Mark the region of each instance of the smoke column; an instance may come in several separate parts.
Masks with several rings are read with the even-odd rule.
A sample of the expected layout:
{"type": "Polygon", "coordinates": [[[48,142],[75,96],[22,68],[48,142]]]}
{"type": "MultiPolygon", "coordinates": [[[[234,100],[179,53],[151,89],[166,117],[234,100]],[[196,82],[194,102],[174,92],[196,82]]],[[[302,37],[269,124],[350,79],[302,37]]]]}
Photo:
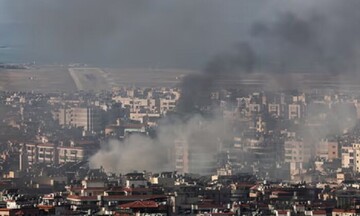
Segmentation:
{"type": "Polygon", "coordinates": [[[254,52],[248,43],[242,43],[237,46],[233,53],[229,53],[218,55],[212,59],[201,74],[195,74],[185,77],[182,83],[182,95],[179,102],[179,108],[180,112],[186,112],[184,113],[192,112],[195,110],[201,109],[201,107],[208,106],[210,105],[210,93],[213,88],[216,81],[228,75],[233,75],[237,73],[248,73],[253,72],[256,60],[254,52]]]}
{"type": "MultiPolygon", "coordinates": [[[[225,1],[210,0],[188,1],[150,1],[117,0],[99,1],[95,0],[53,1],[40,0],[26,1],[0,0],[0,5],[7,14],[7,20],[25,24],[21,30],[24,39],[18,43],[24,44],[24,52],[29,59],[47,62],[80,62],[101,65],[160,67],[204,68],[201,73],[185,77],[182,85],[183,91],[178,109],[183,113],[189,113],[209,104],[209,96],[217,81],[229,75],[233,76],[255,72],[284,74],[302,72],[315,73],[352,74],[356,77],[359,69],[360,21],[360,1],[354,0],[340,1],[336,0],[270,1],[225,1]]],[[[205,122],[213,127],[201,130],[212,131],[215,137],[222,134],[216,120],[205,120],[198,116],[186,121],[179,120],[170,124],[164,123],[159,125],[159,137],[154,140],[139,136],[132,136],[123,143],[111,142],[94,156],[90,161],[91,166],[96,167],[104,165],[105,169],[117,171],[127,171],[135,169],[169,169],[164,165],[168,162],[164,149],[169,149],[175,137],[189,137],[189,131],[197,131],[199,122],[205,122]],[[134,160],[136,155],[141,156],[141,160],[134,160]]],[[[206,142],[203,149],[207,149],[206,142]]]]}
{"type": "MultiPolygon", "coordinates": [[[[183,114],[190,114],[202,108],[210,105],[210,94],[217,81],[228,76],[235,76],[258,71],[279,74],[287,74],[297,72],[328,73],[339,74],[344,72],[351,73],[357,73],[357,56],[358,30],[346,29],[351,32],[343,31],[344,26],[356,25],[354,20],[360,21],[359,16],[351,14],[342,18],[344,11],[335,9],[339,7],[349,12],[354,9],[348,5],[340,5],[332,1],[326,4],[326,10],[310,10],[297,13],[291,10],[279,13],[271,19],[265,20],[255,20],[249,25],[248,34],[250,39],[241,39],[228,51],[215,55],[206,65],[201,73],[186,76],[182,83],[182,95],[179,102],[179,111],[183,114]],[[340,18],[339,22],[333,22],[334,17],[340,18]],[[343,41],[344,35],[349,41],[343,41]]],[[[162,166],[168,163],[166,157],[158,156],[159,152],[164,156],[164,149],[170,149],[174,139],[181,137],[188,141],[191,137],[188,131],[184,131],[184,127],[195,133],[199,131],[196,122],[204,121],[195,116],[196,120],[182,121],[170,124],[160,124],[159,131],[168,128],[166,133],[161,132],[158,139],[145,142],[134,136],[124,143],[110,143],[110,150],[102,150],[91,159],[92,164],[102,163],[108,158],[117,158],[110,164],[119,164],[115,167],[141,168],[150,170],[156,167],[162,170],[170,168],[162,166]],[[120,156],[139,152],[139,149],[144,149],[144,154],[149,155],[149,163],[134,164],[130,158],[120,156]],[[173,134],[165,137],[164,134],[173,134]],[[175,135],[175,131],[181,133],[175,135]]],[[[337,124],[344,121],[328,119],[319,129],[321,136],[314,136],[304,129],[303,133],[310,135],[311,142],[316,142],[322,137],[334,132],[328,128],[329,124],[337,124]]],[[[206,121],[206,124],[215,125],[216,130],[208,130],[217,137],[222,137],[218,126],[219,119],[206,121]]],[[[289,80],[277,81],[277,85],[285,85],[289,80]]],[[[360,9],[359,4],[355,2],[351,2],[352,7],[360,9]]],[[[208,143],[202,143],[204,151],[209,148],[208,143]]],[[[345,109],[345,116],[351,116],[345,109]]],[[[342,124],[337,128],[344,128],[342,124]]]]}
{"type": "MultiPolygon", "coordinates": [[[[359,68],[358,61],[359,56],[360,32],[357,27],[360,20],[360,16],[354,10],[360,9],[360,3],[355,1],[349,1],[344,4],[333,1],[326,1],[311,9],[298,11],[291,8],[287,11],[280,12],[266,20],[255,20],[250,25],[248,33],[250,38],[233,47],[232,51],[215,56],[206,66],[200,75],[191,75],[185,78],[182,85],[183,93],[180,102],[180,110],[188,112],[195,108],[209,105],[209,95],[216,81],[228,75],[235,76],[246,73],[257,72],[267,74],[279,74],[286,75],[288,79],[279,79],[271,81],[276,85],[283,87],[289,87],[288,83],[296,83],[288,74],[297,73],[321,73],[325,75],[334,74],[338,75],[349,74],[357,76],[359,68]]],[[[307,0],[303,4],[310,4],[307,0]]]]}
{"type": "Polygon", "coordinates": [[[228,132],[228,125],[221,119],[216,118],[206,119],[198,115],[193,115],[192,117],[186,120],[177,118],[163,120],[160,124],[158,131],[157,137],[154,139],[140,135],[132,135],[123,142],[113,140],[108,143],[90,159],[90,166],[96,168],[103,166],[106,170],[116,172],[127,172],[135,170],[162,171],[167,170],[167,171],[174,170],[174,161],[171,160],[171,152],[174,151],[174,142],[176,139],[180,139],[186,142],[191,142],[196,135],[202,133],[207,135],[206,139],[196,139],[196,147],[201,151],[203,155],[212,155],[217,148],[217,142],[209,142],[209,140],[217,140],[218,138],[225,137],[228,132]]]}

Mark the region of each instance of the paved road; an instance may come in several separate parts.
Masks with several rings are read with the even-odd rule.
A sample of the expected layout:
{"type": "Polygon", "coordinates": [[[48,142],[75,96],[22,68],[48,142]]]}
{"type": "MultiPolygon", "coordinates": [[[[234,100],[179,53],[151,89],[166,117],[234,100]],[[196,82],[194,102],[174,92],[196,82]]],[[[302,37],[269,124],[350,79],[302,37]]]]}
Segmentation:
{"type": "Polygon", "coordinates": [[[111,89],[111,85],[109,84],[109,80],[105,72],[98,68],[69,68],[69,72],[72,78],[73,79],[78,90],[82,90],[87,91],[91,90],[96,91],[107,90],[111,89]]]}

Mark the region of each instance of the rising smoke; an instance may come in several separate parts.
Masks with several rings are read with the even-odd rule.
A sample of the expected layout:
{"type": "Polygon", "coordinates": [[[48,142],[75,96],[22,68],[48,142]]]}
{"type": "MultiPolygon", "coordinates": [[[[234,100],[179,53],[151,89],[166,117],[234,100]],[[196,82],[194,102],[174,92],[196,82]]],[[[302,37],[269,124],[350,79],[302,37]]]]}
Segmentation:
{"type": "MultiPolygon", "coordinates": [[[[359,69],[360,19],[360,1],[354,0],[340,1],[336,0],[272,1],[218,1],[214,0],[198,1],[98,1],[93,0],[57,1],[38,0],[34,1],[4,1],[0,1],[15,21],[27,23],[23,30],[26,37],[24,41],[27,54],[45,62],[70,62],[79,61],[98,65],[136,66],[198,68],[202,65],[206,65],[201,73],[185,77],[181,87],[183,91],[179,104],[180,112],[187,113],[210,104],[210,93],[218,80],[224,77],[256,72],[284,74],[302,72],[311,73],[315,72],[336,74],[349,73],[356,75],[359,69]],[[207,61],[211,56],[215,56],[211,61],[207,61]]],[[[200,121],[212,127],[203,129],[220,138],[223,133],[219,126],[219,120],[205,120],[198,116],[186,121],[179,120],[175,123],[162,123],[159,128],[158,137],[153,140],[137,135],[132,136],[124,142],[112,141],[90,160],[90,164],[95,167],[102,165],[106,169],[116,171],[127,171],[135,169],[169,170],[167,152],[177,138],[189,139],[191,133],[198,131],[200,121]]],[[[283,79],[273,83],[286,86],[291,81],[283,79]]],[[[210,149],[207,143],[200,143],[204,150],[210,149]]]]}
{"type": "MultiPolygon", "coordinates": [[[[299,79],[291,74],[298,73],[319,73],[325,76],[332,75],[350,74],[357,77],[359,69],[358,61],[359,57],[360,32],[357,28],[360,18],[354,10],[360,9],[360,3],[355,1],[349,1],[344,4],[334,1],[327,1],[322,4],[315,4],[313,8],[306,10],[290,8],[289,10],[280,12],[266,20],[253,21],[249,26],[248,34],[250,38],[233,47],[231,51],[224,54],[216,55],[206,66],[201,74],[191,75],[185,78],[182,84],[183,93],[180,102],[180,109],[186,111],[203,106],[209,105],[209,94],[218,80],[228,76],[236,77],[246,73],[257,72],[267,74],[272,74],[268,78],[271,85],[265,88],[270,89],[281,89],[298,88],[299,79]]],[[[303,1],[303,5],[312,4],[307,1],[303,1]]]]}
{"type": "MultiPolygon", "coordinates": [[[[198,115],[195,115],[186,120],[178,118],[166,119],[161,122],[155,140],[141,135],[132,135],[123,142],[117,140],[113,140],[108,143],[90,159],[90,167],[97,167],[103,166],[104,169],[115,172],[127,172],[135,170],[148,170],[155,171],[174,170],[175,167],[174,160],[175,155],[174,144],[176,140],[193,145],[201,155],[212,155],[217,151],[219,143],[215,141],[225,137],[229,133],[228,126],[221,118],[205,118],[198,115]],[[197,134],[206,134],[207,137],[198,137],[197,134]]],[[[200,162],[208,160],[205,156],[200,162]]],[[[200,174],[203,171],[201,167],[199,168],[200,174]]]]}
{"type": "MultiPolygon", "coordinates": [[[[218,80],[229,76],[233,76],[260,71],[285,74],[296,72],[309,72],[328,73],[357,72],[357,51],[356,47],[359,40],[353,37],[348,41],[341,41],[344,33],[350,38],[357,34],[356,30],[347,33],[342,31],[336,32],[348,21],[349,17],[342,18],[337,24],[332,23],[327,14],[320,11],[310,11],[300,14],[289,12],[281,13],[272,21],[257,21],[250,25],[249,33],[253,39],[238,43],[231,51],[217,55],[207,64],[202,73],[189,75],[182,81],[182,95],[179,102],[179,110],[183,113],[188,113],[210,105],[210,94],[218,80]]],[[[108,157],[111,152],[122,152],[120,155],[132,155],[142,149],[144,154],[151,155],[148,163],[140,161],[139,167],[130,162],[130,168],[152,169],[157,166],[160,170],[170,169],[162,165],[168,164],[164,151],[158,149],[169,149],[173,144],[173,140],[182,136],[189,141],[189,132],[184,132],[183,127],[193,132],[198,132],[193,123],[197,120],[191,120],[180,125],[181,129],[177,128],[179,124],[172,124],[171,129],[160,135],[157,140],[147,140],[152,145],[143,145],[144,141],[137,137],[131,138],[124,143],[111,143],[111,151],[101,151],[91,161],[103,162],[107,158],[116,158],[115,162],[110,164],[120,164],[114,167],[126,167],[133,157],[127,158],[118,157],[119,153],[114,153],[113,157],[108,157]],[[174,130],[181,133],[174,136],[168,136],[168,134],[174,134],[174,130]],[[158,156],[160,151],[163,157],[158,156]]],[[[335,107],[324,112],[326,117],[319,122],[318,127],[307,127],[300,130],[304,137],[308,137],[307,144],[316,142],[330,134],[338,134],[346,128],[351,127],[355,124],[351,109],[339,109],[335,107]]],[[[284,86],[291,81],[285,79],[276,81],[277,85],[284,86]]],[[[317,109],[311,106],[309,111],[310,117],[317,109]]],[[[209,143],[202,143],[204,151],[209,149],[209,143]]],[[[339,4],[331,2],[327,5],[332,9],[339,4]]],[[[217,125],[219,120],[205,122],[211,125],[217,125]]],[[[159,130],[167,129],[170,125],[162,124],[159,130]]],[[[219,134],[219,130],[213,130],[212,134],[219,134]]],[[[331,15],[337,18],[339,14],[336,13],[331,15]]],[[[354,6],[359,5],[354,2],[354,6]]],[[[346,8],[348,6],[340,6],[346,8]]],[[[354,23],[352,19],[350,23],[354,23]]]]}
{"type": "Polygon", "coordinates": [[[256,58],[254,52],[248,43],[242,43],[237,45],[232,53],[227,53],[219,55],[215,57],[209,62],[204,70],[202,74],[193,74],[186,77],[184,79],[181,87],[182,91],[182,95],[179,102],[179,110],[186,113],[195,111],[200,109],[203,107],[211,105],[210,102],[210,94],[217,80],[219,80],[228,76],[233,76],[240,73],[249,73],[253,72],[256,61],[256,58]]]}

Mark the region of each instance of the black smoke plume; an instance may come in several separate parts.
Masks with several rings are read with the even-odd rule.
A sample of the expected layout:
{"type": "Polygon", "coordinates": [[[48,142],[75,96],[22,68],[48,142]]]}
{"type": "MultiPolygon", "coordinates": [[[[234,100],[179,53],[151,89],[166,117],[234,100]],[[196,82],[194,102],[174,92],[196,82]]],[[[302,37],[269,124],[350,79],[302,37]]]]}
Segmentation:
{"type": "Polygon", "coordinates": [[[354,11],[360,9],[359,2],[349,1],[344,4],[336,1],[328,1],[318,5],[314,3],[314,8],[305,10],[290,8],[266,19],[255,20],[249,25],[246,40],[239,39],[242,43],[238,45],[230,52],[216,56],[206,66],[202,73],[186,77],[182,84],[183,93],[180,102],[180,110],[187,112],[209,105],[209,94],[219,80],[230,76],[237,78],[247,73],[258,72],[270,78],[269,83],[277,86],[270,86],[279,89],[295,87],[299,87],[297,78],[288,75],[300,73],[313,74],[323,74],[324,77],[338,75],[336,76],[350,75],[357,79],[359,68],[358,60],[360,56],[360,32],[359,28],[360,16],[354,11]],[[295,84],[289,86],[289,82],[295,84]]]}
{"type": "Polygon", "coordinates": [[[179,108],[180,112],[192,112],[201,110],[201,108],[211,105],[210,102],[210,92],[212,91],[217,80],[231,76],[233,76],[238,73],[249,73],[253,72],[255,65],[256,61],[256,57],[254,52],[249,44],[245,43],[240,43],[242,44],[237,45],[232,53],[227,53],[215,56],[207,65],[203,72],[199,74],[193,74],[186,76],[183,80],[181,88],[182,90],[182,95],[179,102],[179,108]]]}

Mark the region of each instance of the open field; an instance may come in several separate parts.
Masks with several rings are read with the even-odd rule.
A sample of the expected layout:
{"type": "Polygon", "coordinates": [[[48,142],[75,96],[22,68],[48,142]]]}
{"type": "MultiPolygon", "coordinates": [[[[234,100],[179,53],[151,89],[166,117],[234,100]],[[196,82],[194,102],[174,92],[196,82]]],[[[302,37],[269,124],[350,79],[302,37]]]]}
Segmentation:
{"type": "Polygon", "coordinates": [[[75,91],[76,87],[74,82],[70,75],[69,75],[67,67],[57,66],[43,66],[39,67],[32,67],[28,69],[0,69],[0,89],[4,90],[15,91],[32,91],[43,92],[66,91],[75,91]]]}
{"type": "Polygon", "coordinates": [[[121,69],[107,68],[103,70],[108,74],[108,76],[111,81],[113,86],[133,86],[156,87],[160,86],[169,87],[173,87],[178,85],[181,81],[182,77],[183,77],[191,73],[197,73],[194,71],[178,69],[147,69],[141,68],[121,69]]]}
{"type": "MultiPolygon", "coordinates": [[[[71,67],[55,65],[44,65],[42,66],[32,66],[27,69],[0,69],[0,90],[21,91],[53,92],[58,91],[70,92],[80,90],[91,90],[96,91],[109,90],[115,87],[126,86],[153,87],[174,87],[180,84],[183,77],[189,74],[198,72],[178,69],[157,69],[135,68],[127,69],[83,67],[71,67]]],[[[258,73],[251,73],[238,76],[233,76],[223,77],[215,83],[217,87],[252,89],[263,90],[274,90],[295,89],[304,90],[314,88],[324,88],[354,90],[360,90],[360,78],[350,74],[346,75],[317,74],[305,73],[274,74],[258,73]]]]}
{"type": "Polygon", "coordinates": [[[45,92],[64,91],[66,92],[79,90],[83,90],[87,91],[92,90],[94,91],[109,90],[114,87],[125,86],[131,86],[154,87],[160,86],[171,87],[176,86],[181,82],[181,78],[186,75],[194,71],[190,71],[177,69],[157,69],[159,70],[138,68],[139,69],[115,69],[111,68],[78,67],[56,66],[50,65],[52,66],[41,66],[31,67],[28,69],[0,69],[0,90],[21,91],[32,91],[45,92]]]}

